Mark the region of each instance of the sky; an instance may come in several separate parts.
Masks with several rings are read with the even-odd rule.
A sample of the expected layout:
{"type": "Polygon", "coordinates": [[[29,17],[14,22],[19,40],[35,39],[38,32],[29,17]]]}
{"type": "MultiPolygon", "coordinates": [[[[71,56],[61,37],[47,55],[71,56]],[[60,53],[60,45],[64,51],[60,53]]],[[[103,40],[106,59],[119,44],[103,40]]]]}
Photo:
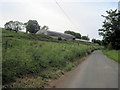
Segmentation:
{"type": "Polygon", "coordinates": [[[112,10],[118,9],[118,1],[120,0],[0,0],[0,19],[1,19],[0,23],[0,27],[4,27],[4,24],[9,21],[11,20],[15,21],[19,21],[25,23],[29,20],[37,20],[40,26],[47,25],[51,31],[55,31],[64,33],[64,31],[69,30],[71,30],[80,33],[82,36],[87,35],[91,38],[90,39],[94,38],[97,39],[102,39],[102,37],[100,37],[98,33],[98,29],[102,28],[102,23],[104,20],[104,18],[100,16],[102,15],[106,15],[106,10],[114,9],[112,10]]]}

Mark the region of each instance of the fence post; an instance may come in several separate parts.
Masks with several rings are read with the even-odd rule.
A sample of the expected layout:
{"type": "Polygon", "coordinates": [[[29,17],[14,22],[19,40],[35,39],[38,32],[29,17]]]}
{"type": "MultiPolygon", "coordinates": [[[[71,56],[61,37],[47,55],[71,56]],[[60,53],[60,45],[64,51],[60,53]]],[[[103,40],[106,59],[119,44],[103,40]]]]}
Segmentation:
{"type": "Polygon", "coordinates": [[[7,52],[8,41],[6,41],[5,46],[5,52],[7,52]]]}

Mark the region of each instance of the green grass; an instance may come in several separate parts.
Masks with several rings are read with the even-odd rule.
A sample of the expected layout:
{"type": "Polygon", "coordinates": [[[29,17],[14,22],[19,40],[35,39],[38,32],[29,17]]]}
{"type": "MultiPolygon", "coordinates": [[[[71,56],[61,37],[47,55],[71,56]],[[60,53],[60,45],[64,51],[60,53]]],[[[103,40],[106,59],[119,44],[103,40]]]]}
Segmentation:
{"type": "Polygon", "coordinates": [[[115,61],[119,63],[120,63],[120,60],[118,60],[118,52],[120,51],[116,50],[103,50],[103,53],[110,58],[115,61]]]}
{"type": "Polygon", "coordinates": [[[65,73],[66,71],[70,71],[72,68],[73,67],[76,65],[72,63],[68,63],[64,69],[65,73]]]}
{"type": "MultiPolygon", "coordinates": [[[[44,35],[40,34],[41,35],[26,34],[22,32],[14,33],[16,32],[11,31],[11,32],[4,29],[2,31],[2,67],[2,75],[3,81],[2,79],[3,85],[8,85],[13,82],[17,82],[15,81],[19,78],[22,78],[26,76],[38,76],[44,79],[47,78],[51,78],[53,79],[59,77],[59,75],[65,71],[69,71],[70,70],[75,66],[73,63],[74,62],[76,58],[80,58],[87,55],[93,51],[94,50],[103,48],[101,46],[97,46],[92,44],[87,45],[87,44],[83,42],[74,41],[66,40],[68,41],[60,40],[60,41],[54,38],[44,35]]],[[[18,87],[27,87],[25,86],[20,84],[18,87]]],[[[18,85],[13,86],[14,87],[18,85]]]]}

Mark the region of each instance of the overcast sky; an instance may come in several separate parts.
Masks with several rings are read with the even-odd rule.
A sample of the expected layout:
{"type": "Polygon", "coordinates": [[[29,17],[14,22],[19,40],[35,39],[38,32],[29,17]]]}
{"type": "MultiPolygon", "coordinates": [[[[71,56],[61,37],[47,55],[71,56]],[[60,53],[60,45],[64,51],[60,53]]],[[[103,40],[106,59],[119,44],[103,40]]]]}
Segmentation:
{"type": "Polygon", "coordinates": [[[3,27],[6,22],[11,20],[15,21],[17,20],[24,23],[28,21],[29,20],[37,20],[40,26],[46,25],[49,26],[49,30],[61,32],[63,32],[66,30],[71,30],[82,34],[83,35],[88,35],[92,40],[92,38],[101,39],[101,38],[98,34],[98,29],[101,28],[104,18],[101,17],[101,15],[106,15],[106,10],[108,10],[113,9],[113,10],[118,8],[118,2],[119,0],[0,0],[0,19],[1,19],[0,23],[0,27],[3,27]],[[56,4],[56,1],[57,1],[61,8],[56,4]]]}

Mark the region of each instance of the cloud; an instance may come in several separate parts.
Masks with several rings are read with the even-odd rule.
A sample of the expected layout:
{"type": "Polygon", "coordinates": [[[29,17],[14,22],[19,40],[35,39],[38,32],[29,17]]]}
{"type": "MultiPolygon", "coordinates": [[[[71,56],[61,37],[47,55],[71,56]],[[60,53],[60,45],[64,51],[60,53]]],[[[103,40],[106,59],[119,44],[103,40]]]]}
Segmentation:
{"type": "Polygon", "coordinates": [[[120,0],[56,0],[59,2],[118,2],[120,0]]]}
{"type": "MultiPolygon", "coordinates": [[[[118,2],[120,0],[58,0],[55,1],[61,2],[118,2]]],[[[33,1],[36,2],[53,2],[56,0],[31,0],[32,1],[29,0],[24,0],[24,2],[29,2],[33,1]]],[[[3,2],[23,2],[22,0],[0,0],[3,2]]]]}
{"type": "Polygon", "coordinates": [[[61,3],[61,4],[65,11],[72,19],[72,21],[76,22],[77,26],[81,28],[79,29],[75,29],[75,31],[79,32],[83,35],[89,35],[90,38],[94,38],[101,39],[98,34],[98,28],[99,30],[102,26],[102,23],[104,19],[104,18],[101,17],[101,15],[106,15],[106,10],[115,9],[117,9],[117,3],[115,2],[108,2],[110,3],[106,2],[86,2],[82,3],[84,2],[78,2],[80,3],[74,2],[70,3],[66,2],[67,3],[61,3]]]}
{"type": "MultiPolygon", "coordinates": [[[[69,1],[69,2],[66,0],[57,0],[69,18],[67,18],[65,14],[63,12],[58,6],[55,2],[55,0],[44,0],[46,1],[40,0],[1,0],[0,3],[0,12],[3,14],[0,14],[0,18],[2,18],[2,22],[0,22],[0,26],[4,26],[4,24],[8,21],[13,20],[17,20],[22,22],[26,22],[31,19],[36,20],[38,21],[41,26],[45,25],[49,26],[50,30],[61,32],[63,32],[66,30],[72,30],[80,33],[83,35],[87,35],[87,34],[92,38],[100,38],[97,30],[101,27],[103,19],[101,16],[101,14],[106,14],[105,11],[110,9],[110,8],[114,9],[117,8],[117,4],[116,1],[118,0],[115,0],[115,3],[105,2],[98,3],[92,2],[80,2],[83,0],[75,0],[72,2],[73,0],[69,1]]],[[[101,0],[103,1],[105,1],[106,0],[101,0]]],[[[84,0],[86,1],[88,0],[84,0]]]]}
{"type": "Polygon", "coordinates": [[[22,3],[11,2],[7,3],[3,3],[2,6],[2,17],[3,21],[2,19],[3,22],[1,23],[2,27],[4,23],[5,24],[6,21],[12,20],[16,20],[24,22],[26,22],[30,19],[34,19],[38,21],[40,25],[49,25],[47,26],[51,27],[51,29],[59,29],[57,30],[63,29],[63,31],[65,27],[71,26],[70,22],[69,22],[61,11],[59,7],[55,5],[57,4],[53,3],[38,3],[34,2],[33,4],[33,2],[25,3],[26,2],[22,3]],[[67,22],[68,26],[66,24],[67,22]]]}

